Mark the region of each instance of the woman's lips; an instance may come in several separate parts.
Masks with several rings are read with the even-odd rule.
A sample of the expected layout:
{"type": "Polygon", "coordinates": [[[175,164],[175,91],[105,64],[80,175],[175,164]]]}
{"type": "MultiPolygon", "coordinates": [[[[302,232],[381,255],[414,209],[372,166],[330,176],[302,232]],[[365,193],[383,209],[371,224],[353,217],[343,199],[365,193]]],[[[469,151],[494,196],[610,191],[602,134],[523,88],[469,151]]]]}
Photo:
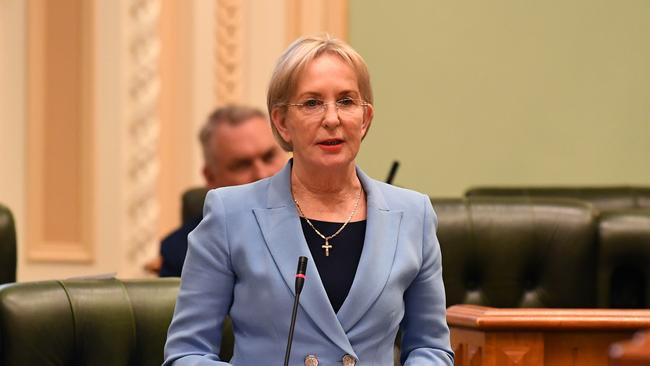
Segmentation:
{"type": "Polygon", "coordinates": [[[341,150],[343,144],[343,140],[337,139],[330,139],[319,142],[318,145],[321,149],[327,152],[337,152],[341,150]]]}
{"type": "Polygon", "coordinates": [[[328,140],[324,140],[320,142],[319,143],[319,144],[330,145],[334,145],[339,144],[343,142],[341,139],[326,139],[328,140]]]}

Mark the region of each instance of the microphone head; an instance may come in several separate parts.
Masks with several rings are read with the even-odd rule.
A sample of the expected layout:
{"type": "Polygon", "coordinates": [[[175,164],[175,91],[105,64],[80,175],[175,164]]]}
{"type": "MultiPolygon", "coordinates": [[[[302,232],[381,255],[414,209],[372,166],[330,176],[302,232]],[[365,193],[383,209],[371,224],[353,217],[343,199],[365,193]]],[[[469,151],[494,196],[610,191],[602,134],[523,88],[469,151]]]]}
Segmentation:
{"type": "Polygon", "coordinates": [[[299,259],[298,263],[297,274],[299,274],[304,275],[306,272],[308,260],[308,258],[304,256],[300,256],[299,259]]]}
{"type": "Polygon", "coordinates": [[[295,292],[298,296],[299,295],[303,288],[306,277],[305,275],[307,266],[308,258],[303,256],[300,256],[299,258],[297,271],[295,281],[295,292]]]}

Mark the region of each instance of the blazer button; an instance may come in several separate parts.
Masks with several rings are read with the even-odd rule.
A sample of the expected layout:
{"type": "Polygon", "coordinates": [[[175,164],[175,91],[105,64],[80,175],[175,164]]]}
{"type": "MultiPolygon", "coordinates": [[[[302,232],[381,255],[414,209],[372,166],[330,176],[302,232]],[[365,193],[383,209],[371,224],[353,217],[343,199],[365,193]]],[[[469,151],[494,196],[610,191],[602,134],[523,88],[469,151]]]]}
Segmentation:
{"type": "Polygon", "coordinates": [[[342,365],[345,366],[355,366],[356,362],[356,359],[352,356],[348,354],[347,354],[343,356],[342,361],[342,365]]]}
{"type": "Polygon", "coordinates": [[[304,362],[305,366],[318,366],[319,362],[318,363],[318,358],[314,355],[307,355],[304,362]]]}

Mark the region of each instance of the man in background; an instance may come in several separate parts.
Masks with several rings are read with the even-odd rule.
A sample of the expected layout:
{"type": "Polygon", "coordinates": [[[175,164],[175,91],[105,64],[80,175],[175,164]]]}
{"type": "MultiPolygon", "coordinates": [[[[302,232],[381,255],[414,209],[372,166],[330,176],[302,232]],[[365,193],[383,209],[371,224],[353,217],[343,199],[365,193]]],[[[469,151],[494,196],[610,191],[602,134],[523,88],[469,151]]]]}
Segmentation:
{"type": "MultiPolygon", "coordinates": [[[[287,161],[288,157],[275,141],[267,117],[261,110],[244,106],[226,106],[215,110],[211,113],[199,134],[204,160],[203,175],[208,189],[249,183],[272,175],[279,171],[287,161]]],[[[174,231],[162,240],[160,257],[148,264],[146,268],[162,277],[180,276],[187,249],[187,235],[200,223],[201,217],[197,217],[174,231]]]]}

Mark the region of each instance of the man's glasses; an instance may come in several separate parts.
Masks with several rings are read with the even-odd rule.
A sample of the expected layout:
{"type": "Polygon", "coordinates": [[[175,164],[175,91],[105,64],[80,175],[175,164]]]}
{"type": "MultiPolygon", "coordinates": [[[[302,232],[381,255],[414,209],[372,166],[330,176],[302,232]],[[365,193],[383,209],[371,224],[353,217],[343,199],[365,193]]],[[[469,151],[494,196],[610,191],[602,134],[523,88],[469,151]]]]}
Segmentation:
{"type": "Polygon", "coordinates": [[[369,104],[361,99],[346,98],[340,99],[334,102],[325,102],[321,100],[312,98],[300,103],[285,103],[280,105],[296,107],[300,113],[309,118],[320,118],[324,116],[329,105],[334,104],[340,118],[349,118],[360,117],[362,109],[369,104]]]}

